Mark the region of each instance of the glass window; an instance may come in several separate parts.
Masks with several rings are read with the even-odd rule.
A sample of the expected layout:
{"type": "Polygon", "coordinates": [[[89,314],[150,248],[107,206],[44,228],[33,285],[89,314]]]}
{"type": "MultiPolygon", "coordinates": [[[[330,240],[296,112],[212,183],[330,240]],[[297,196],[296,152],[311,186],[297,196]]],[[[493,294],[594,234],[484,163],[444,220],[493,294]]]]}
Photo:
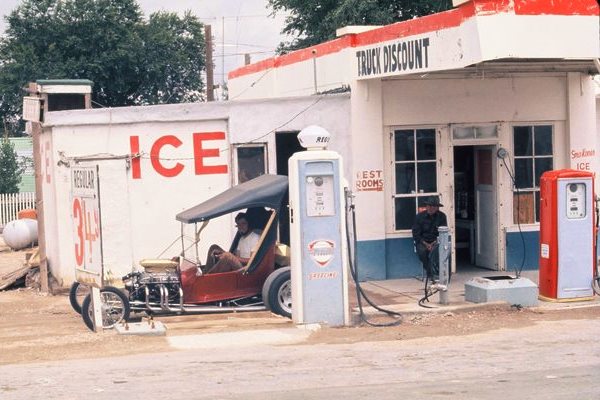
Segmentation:
{"type": "Polygon", "coordinates": [[[481,139],[498,138],[498,125],[485,125],[483,126],[456,126],[452,128],[453,139],[457,140],[466,139],[481,139]]]}
{"type": "Polygon", "coordinates": [[[413,131],[400,130],[395,132],[395,161],[401,161],[414,160],[414,135],[413,131]]]}
{"type": "Polygon", "coordinates": [[[436,129],[395,130],[392,136],[394,153],[394,171],[395,177],[394,200],[395,230],[402,230],[411,229],[416,214],[418,210],[418,204],[421,205],[426,197],[437,194],[436,129]]]}
{"type": "Polygon", "coordinates": [[[539,222],[539,207],[540,197],[539,188],[541,175],[545,172],[553,169],[553,125],[533,125],[531,126],[513,126],[514,162],[514,176],[513,217],[514,223],[532,223],[539,222]]]}
{"type": "Polygon", "coordinates": [[[238,183],[242,183],[257,177],[266,173],[266,145],[262,144],[258,145],[246,145],[237,147],[236,150],[238,174],[238,183]]]}

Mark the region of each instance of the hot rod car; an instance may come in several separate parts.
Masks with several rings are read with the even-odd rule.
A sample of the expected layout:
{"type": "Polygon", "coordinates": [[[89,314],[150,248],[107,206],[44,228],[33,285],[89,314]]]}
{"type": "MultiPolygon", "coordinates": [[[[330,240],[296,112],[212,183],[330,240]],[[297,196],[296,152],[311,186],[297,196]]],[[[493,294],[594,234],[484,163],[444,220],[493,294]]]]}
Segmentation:
{"type": "MultiPolygon", "coordinates": [[[[264,175],[233,187],[206,201],[176,215],[176,219],[182,223],[182,238],[185,224],[194,224],[195,241],[195,259],[187,253],[182,239],[182,251],[179,256],[169,259],[144,260],[140,262],[141,267],[122,278],[124,289],[108,286],[101,289],[103,328],[110,328],[122,321],[128,321],[131,312],[150,315],[161,314],[211,313],[268,310],[286,317],[291,317],[291,291],[290,268],[281,256],[276,263],[276,249],[282,248],[276,244],[278,223],[283,200],[288,189],[288,177],[275,175],[264,175]],[[246,209],[248,221],[261,234],[256,250],[242,269],[229,272],[207,273],[198,256],[198,245],[200,234],[211,219],[246,209]]],[[[81,313],[87,326],[93,330],[91,299],[89,294],[83,301],[81,313]]],[[[235,249],[239,232],[233,240],[230,252],[235,249]]]]}

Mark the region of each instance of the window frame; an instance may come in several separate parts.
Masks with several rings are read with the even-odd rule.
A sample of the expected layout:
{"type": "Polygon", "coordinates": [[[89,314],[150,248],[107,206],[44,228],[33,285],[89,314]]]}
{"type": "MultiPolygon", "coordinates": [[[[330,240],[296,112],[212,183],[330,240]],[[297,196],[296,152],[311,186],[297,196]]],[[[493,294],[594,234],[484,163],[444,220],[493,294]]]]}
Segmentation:
{"type": "Polygon", "coordinates": [[[556,123],[540,122],[535,123],[531,122],[525,122],[523,123],[515,123],[511,124],[511,138],[513,153],[512,167],[513,171],[512,201],[512,225],[529,225],[534,226],[539,225],[539,214],[540,208],[539,204],[540,192],[539,182],[536,186],[536,159],[551,159],[551,165],[549,170],[553,170],[556,164],[556,123]],[[515,128],[532,128],[531,133],[531,155],[516,155],[515,138],[515,128]],[[536,135],[535,133],[536,127],[549,127],[551,132],[550,137],[551,154],[536,155],[536,135]],[[520,200],[516,200],[515,196],[519,196],[529,193],[533,194],[533,222],[526,221],[522,222],[518,220],[519,212],[518,207],[524,202],[520,200]],[[532,186],[520,188],[517,187],[517,160],[531,160],[531,178],[532,186]]]}
{"type": "Polygon", "coordinates": [[[411,227],[398,229],[396,223],[396,199],[401,198],[411,198],[415,199],[415,216],[419,209],[419,200],[434,195],[440,195],[440,185],[439,162],[440,149],[439,126],[391,126],[389,129],[389,146],[390,168],[389,175],[392,183],[391,188],[391,202],[390,207],[391,211],[390,228],[392,233],[407,234],[411,232],[411,227]],[[396,161],[396,131],[412,131],[413,139],[413,146],[414,158],[411,160],[396,161]],[[414,190],[409,193],[397,193],[396,166],[400,164],[412,164],[414,167],[415,178],[414,179],[414,190]],[[419,185],[418,166],[421,163],[433,163],[435,167],[435,173],[436,183],[435,192],[418,192],[419,185]],[[435,145],[435,153],[432,159],[418,159],[418,150],[417,135],[418,131],[426,131],[428,130],[433,131],[433,137],[435,145]]]}
{"type": "Polygon", "coordinates": [[[250,148],[263,148],[263,161],[264,165],[263,174],[267,174],[269,170],[268,159],[268,143],[264,142],[259,142],[257,143],[243,143],[233,144],[232,161],[234,168],[235,173],[232,176],[233,184],[237,185],[241,183],[239,179],[240,170],[240,166],[238,153],[239,149],[250,148]]]}

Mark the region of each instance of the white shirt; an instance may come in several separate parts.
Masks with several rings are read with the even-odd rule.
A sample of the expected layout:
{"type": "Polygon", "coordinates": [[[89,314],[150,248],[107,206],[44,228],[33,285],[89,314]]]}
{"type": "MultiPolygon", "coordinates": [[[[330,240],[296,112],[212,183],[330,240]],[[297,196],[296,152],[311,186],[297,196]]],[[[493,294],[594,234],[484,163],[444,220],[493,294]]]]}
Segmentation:
{"type": "Polygon", "coordinates": [[[260,239],[260,235],[253,231],[246,235],[247,236],[242,236],[239,240],[236,253],[240,258],[247,259],[251,257],[252,253],[256,251],[256,248],[260,239]]]}

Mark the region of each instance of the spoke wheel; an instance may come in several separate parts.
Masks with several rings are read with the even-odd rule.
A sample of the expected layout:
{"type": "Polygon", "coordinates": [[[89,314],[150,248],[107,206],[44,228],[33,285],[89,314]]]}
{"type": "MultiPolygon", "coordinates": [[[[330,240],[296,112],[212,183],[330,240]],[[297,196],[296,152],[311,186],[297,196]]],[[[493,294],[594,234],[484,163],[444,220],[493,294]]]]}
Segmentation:
{"type": "MultiPolygon", "coordinates": [[[[102,322],[102,327],[105,329],[111,329],[117,324],[122,321],[126,321],[129,319],[130,311],[129,301],[123,292],[117,288],[108,286],[100,290],[102,322]]],[[[91,303],[91,292],[85,299],[82,306],[82,316],[86,325],[90,330],[94,330],[93,315],[93,309],[91,303]]]]}

